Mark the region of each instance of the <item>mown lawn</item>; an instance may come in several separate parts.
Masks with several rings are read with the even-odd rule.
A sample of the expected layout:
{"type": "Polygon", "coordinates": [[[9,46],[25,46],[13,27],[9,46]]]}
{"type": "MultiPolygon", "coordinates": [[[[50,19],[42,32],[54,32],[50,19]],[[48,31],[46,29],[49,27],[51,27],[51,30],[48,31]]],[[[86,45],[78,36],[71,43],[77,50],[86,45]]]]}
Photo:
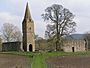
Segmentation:
{"type": "MultiPolygon", "coordinates": [[[[24,52],[3,52],[6,54],[10,54],[23,55],[28,57],[31,58],[32,61],[31,68],[47,68],[47,66],[46,62],[45,62],[47,58],[51,57],[62,56],[90,56],[90,51],[86,52],[73,52],[75,53],[70,52],[66,53],[67,52],[46,52],[38,53],[24,52]]],[[[1,53],[2,53],[2,52],[1,51],[1,53]]]]}

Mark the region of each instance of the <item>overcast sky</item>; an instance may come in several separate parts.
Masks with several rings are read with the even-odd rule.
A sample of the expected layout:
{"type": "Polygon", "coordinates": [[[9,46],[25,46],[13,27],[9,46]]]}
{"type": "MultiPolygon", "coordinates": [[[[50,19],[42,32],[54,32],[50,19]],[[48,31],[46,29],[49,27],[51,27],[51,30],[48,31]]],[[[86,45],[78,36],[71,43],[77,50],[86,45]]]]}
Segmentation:
{"type": "Polygon", "coordinates": [[[0,0],[0,27],[1,27],[3,23],[11,23],[17,26],[21,29],[22,27],[22,21],[24,16],[25,6],[26,8],[26,3],[29,2],[30,11],[32,16],[33,21],[34,19],[35,27],[35,34],[37,34],[41,36],[42,37],[44,37],[45,25],[46,24],[41,17],[41,15],[44,11],[45,8],[52,5],[53,4],[58,4],[63,5],[63,7],[67,8],[75,15],[75,19],[74,19],[77,24],[76,31],[75,33],[84,33],[88,31],[90,31],[90,0],[0,0]]]}

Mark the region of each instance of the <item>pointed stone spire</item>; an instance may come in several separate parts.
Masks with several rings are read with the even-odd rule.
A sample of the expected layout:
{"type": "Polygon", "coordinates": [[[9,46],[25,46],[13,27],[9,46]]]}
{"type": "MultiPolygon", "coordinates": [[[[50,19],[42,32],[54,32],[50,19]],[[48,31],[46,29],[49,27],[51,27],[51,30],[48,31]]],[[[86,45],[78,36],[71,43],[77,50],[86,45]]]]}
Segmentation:
{"type": "Polygon", "coordinates": [[[25,13],[25,14],[24,18],[27,19],[31,19],[31,16],[28,4],[28,1],[27,3],[25,13]]]}

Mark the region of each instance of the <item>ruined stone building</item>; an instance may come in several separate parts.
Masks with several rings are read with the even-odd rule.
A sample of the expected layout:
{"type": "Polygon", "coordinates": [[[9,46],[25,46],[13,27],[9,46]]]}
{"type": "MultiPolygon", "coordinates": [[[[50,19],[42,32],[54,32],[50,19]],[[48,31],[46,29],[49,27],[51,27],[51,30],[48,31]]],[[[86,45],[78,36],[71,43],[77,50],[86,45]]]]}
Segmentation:
{"type": "Polygon", "coordinates": [[[34,31],[34,23],[31,17],[30,10],[29,9],[28,2],[26,6],[25,14],[22,24],[23,38],[23,47],[24,51],[35,51],[35,45],[34,34],[35,36],[34,31]]]}
{"type": "MultiPolygon", "coordinates": [[[[35,37],[34,28],[34,21],[32,19],[29,8],[28,3],[27,3],[24,17],[22,24],[23,38],[22,45],[22,49],[21,47],[21,43],[19,42],[12,42],[8,43],[10,42],[4,43],[3,44],[3,50],[6,51],[11,50],[9,51],[13,50],[17,51],[23,49],[25,51],[30,51],[34,52],[36,50],[41,50],[39,49],[46,50],[54,50],[55,52],[55,44],[56,43],[52,42],[48,44],[47,40],[45,39],[43,39],[36,41],[36,44],[35,41],[34,37],[35,39],[34,35],[35,37]]],[[[64,52],[70,52],[85,51],[86,49],[86,45],[85,40],[81,39],[66,39],[68,40],[64,41],[62,48],[64,52]]]]}
{"type": "MultiPolygon", "coordinates": [[[[25,14],[22,24],[23,38],[23,47],[24,51],[33,51],[34,52],[36,50],[41,49],[45,50],[43,49],[49,49],[48,45],[45,39],[45,42],[44,40],[42,41],[41,39],[41,42],[37,42],[35,45],[34,34],[35,36],[34,29],[34,23],[31,16],[28,4],[28,2],[26,6],[25,14]],[[38,48],[37,46],[38,44],[38,48]],[[36,49],[35,47],[36,45],[36,49]]],[[[87,50],[84,48],[86,47],[85,42],[85,40],[81,39],[76,40],[78,39],[69,39],[65,41],[64,42],[64,43],[62,47],[63,51],[68,52],[72,52],[83,51],[87,50]]],[[[51,49],[55,49],[54,46],[55,48],[55,44],[53,44],[53,48],[51,49]]]]}
{"type": "Polygon", "coordinates": [[[84,40],[80,40],[79,38],[79,40],[73,39],[69,40],[64,41],[64,44],[62,48],[64,52],[72,52],[85,51],[86,50],[85,46],[86,48],[85,41],[84,40]]]}
{"type": "MultiPolygon", "coordinates": [[[[82,34],[72,34],[64,37],[62,45],[59,46],[61,46],[61,50],[65,52],[73,52],[86,51],[87,49],[88,44],[87,43],[84,38],[84,35],[82,34]]],[[[36,50],[38,50],[38,48],[43,50],[47,49],[45,50],[51,51],[55,51],[56,50],[56,46],[54,41],[52,40],[53,41],[48,41],[44,39],[40,39],[42,40],[38,40],[36,43],[36,50]]]]}
{"type": "Polygon", "coordinates": [[[63,46],[64,44],[63,49],[63,51],[68,52],[72,52],[85,51],[87,50],[87,45],[85,40],[83,39],[85,38],[83,34],[71,34],[73,35],[66,36],[66,41],[65,39],[63,46]]]}
{"type": "Polygon", "coordinates": [[[14,42],[16,41],[12,42],[6,42],[2,43],[2,51],[21,51],[21,42],[18,41],[14,42]]]}

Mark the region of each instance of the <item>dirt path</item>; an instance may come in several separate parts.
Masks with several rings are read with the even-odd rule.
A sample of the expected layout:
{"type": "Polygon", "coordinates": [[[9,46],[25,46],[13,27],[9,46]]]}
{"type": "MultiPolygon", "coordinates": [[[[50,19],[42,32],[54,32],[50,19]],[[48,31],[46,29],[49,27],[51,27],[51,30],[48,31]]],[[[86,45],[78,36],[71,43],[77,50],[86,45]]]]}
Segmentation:
{"type": "Polygon", "coordinates": [[[4,54],[0,54],[0,68],[30,68],[30,59],[24,56],[10,55],[4,54]]]}

